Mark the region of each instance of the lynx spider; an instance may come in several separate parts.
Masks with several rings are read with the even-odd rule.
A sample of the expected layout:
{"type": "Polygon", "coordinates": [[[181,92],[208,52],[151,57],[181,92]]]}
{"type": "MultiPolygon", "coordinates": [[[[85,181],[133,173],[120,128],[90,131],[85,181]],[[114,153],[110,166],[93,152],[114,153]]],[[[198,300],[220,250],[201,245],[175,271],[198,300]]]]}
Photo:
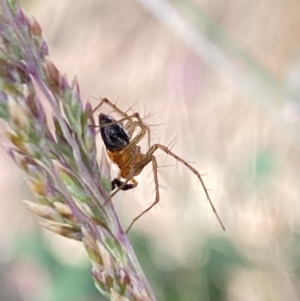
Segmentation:
{"type": "Polygon", "coordinates": [[[116,191],[112,193],[112,197],[120,190],[126,190],[134,188],[139,184],[134,177],[141,173],[145,166],[151,162],[154,176],[155,190],[156,195],[155,200],[152,204],[133,219],[126,232],[128,232],[136,221],[158,203],[160,199],[159,191],[158,174],[157,170],[158,168],[157,161],[154,153],[159,149],[172,157],[176,160],[184,165],[197,176],[202,186],[213,211],[219,222],[223,230],[226,230],[212,202],[207,189],[199,172],[186,161],[174,153],[167,147],[158,143],[151,145],[150,134],[150,129],[143,121],[138,113],[129,114],[120,110],[117,106],[107,99],[103,98],[93,111],[96,112],[104,103],[110,107],[122,117],[117,121],[109,115],[99,113],[99,124],[101,136],[106,148],[107,154],[111,161],[119,167],[119,172],[118,177],[112,180],[112,190],[117,187],[116,191]],[[148,137],[148,152],[142,153],[138,144],[147,133],[148,137]],[[138,126],[141,131],[133,137],[133,135],[138,126]]]}

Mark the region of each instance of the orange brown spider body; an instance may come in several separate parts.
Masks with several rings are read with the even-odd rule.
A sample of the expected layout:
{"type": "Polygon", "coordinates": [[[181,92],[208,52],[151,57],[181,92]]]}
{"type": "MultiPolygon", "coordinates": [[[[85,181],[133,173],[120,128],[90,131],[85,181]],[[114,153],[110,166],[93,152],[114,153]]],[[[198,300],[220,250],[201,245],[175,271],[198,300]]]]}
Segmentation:
{"type": "Polygon", "coordinates": [[[132,178],[140,173],[145,165],[144,162],[148,165],[147,159],[141,152],[140,146],[135,145],[133,149],[130,143],[130,137],[124,128],[114,119],[111,116],[100,113],[99,116],[99,123],[101,136],[104,143],[106,147],[108,156],[112,162],[118,166],[120,170],[119,177],[128,180],[132,180],[132,178]],[[140,166],[140,168],[136,167],[140,166]]]}
{"type": "Polygon", "coordinates": [[[159,189],[156,157],[154,155],[155,151],[159,149],[172,157],[184,165],[197,176],[203,188],[207,198],[222,228],[226,230],[211,200],[206,187],[199,172],[186,161],[174,153],[166,146],[159,144],[153,144],[151,147],[150,134],[150,128],[143,122],[138,113],[129,115],[125,112],[121,111],[118,107],[105,98],[104,98],[94,110],[95,111],[105,103],[114,109],[122,118],[117,121],[110,116],[102,113],[99,114],[99,124],[101,136],[106,148],[108,156],[112,162],[118,166],[120,171],[118,177],[112,180],[112,189],[118,188],[112,195],[116,194],[120,190],[127,190],[136,187],[138,184],[134,177],[141,173],[144,167],[151,162],[152,164],[156,195],[155,201],[152,204],[136,217],[133,220],[127,230],[127,232],[138,219],[156,205],[159,201],[159,189]],[[138,144],[147,133],[148,135],[148,144],[149,148],[146,153],[142,153],[138,144]],[[134,133],[138,127],[141,130],[133,137],[134,133]]]}
{"type": "Polygon", "coordinates": [[[129,153],[122,151],[110,152],[112,151],[107,151],[108,156],[112,162],[116,164],[119,167],[120,171],[120,177],[124,179],[130,179],[130,177],[133,177],[139,175],[143,168],[141,167],[138,169],[135,167],[139,165],[144,161],[145,161],[144,156],[140,151],[139,147],[137,147],[138,151],[139,152],[129,153]],[[134,171],[133,173],[131,172],[134,171]]]}

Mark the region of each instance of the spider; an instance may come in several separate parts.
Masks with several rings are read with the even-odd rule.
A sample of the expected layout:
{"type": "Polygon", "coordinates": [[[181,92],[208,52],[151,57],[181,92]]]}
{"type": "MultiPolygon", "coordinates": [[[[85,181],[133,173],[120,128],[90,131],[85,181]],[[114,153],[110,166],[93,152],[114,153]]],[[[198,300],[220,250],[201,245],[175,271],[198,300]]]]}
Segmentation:
{"type": "Polygon", "coordinates": [[[121,116],[121,120],[116,120],[109,115],[100,113],[98,117],[101,136],[106,148],[107,154],[111,161],[117,165],[119,169],[119,175],[111,181],[112,189],[118,188],[112,195],[113,196],[120,190],[127,190],[135,188],[138,184],[134,177],[140,174],[146,165],[151,162],[154,176],[155,190],[155,201],[138,215],[133,219],[126,231],[127,233],[136,221],[158,203],[160,199],[159,191],[158,172],[158,167],[156,158],[154,154],[157,150],[161,150],[172,157],[179,162],[186,166],[190,171],[194,173],[199,180],[203,188],[207,198],[223,230],[226,230],[209,196],[208,191],[199,172],[186,161],[174,153],[167,147],[158,143],[151,145],[150,133],[150,129],[142,120],[140,116],[137,112],[129,115],[128,113],[121,110],[114,104],[104,97],[94,110],[94,112],[100,108],[104,103],[109,106],[121,116]],[[148,137],[148,150],[145,154],[141,152],[141,148],[138,144],[147,133],[148,137]],[[134,132],[140,127],[140,131],[133,137],[134,132]]]}

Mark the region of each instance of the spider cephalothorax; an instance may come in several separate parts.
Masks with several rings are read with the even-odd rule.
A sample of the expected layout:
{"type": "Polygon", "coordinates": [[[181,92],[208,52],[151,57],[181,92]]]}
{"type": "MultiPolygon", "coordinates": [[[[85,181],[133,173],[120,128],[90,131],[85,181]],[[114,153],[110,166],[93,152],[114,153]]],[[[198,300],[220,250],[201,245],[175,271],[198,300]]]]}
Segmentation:
{"type": "Polygon", "coordinates": [[[95,111],[105,103],[115,110],[121,116],[121,120],[116,120],[110,116],[102,113],[99,114],[99,124],[102,139],[106,147],[108,156],[112,162],[118,166],[120,171],[118,177],[112,180],[112,189],[117,188],[114,194],[118,191],[131,189],[137,186],[138,184],[134,177],[138,175],[147,164],[152,163],[156,195],[155,201],[132,221],[127,231],[130,229],[137,219],[147,212],[159,202],[159,187],[157,169],[158,168],[156,158],[154,155],[155,151],[159,149],[172,157],[184,165],[197,176],[203,188],[207,198],[222,228],[226,230],[218,215],[209,195],[205,185],[199,172],[186,161],[175,154],[167,147],[161,144],[155,144],[151,145],[150,136],[150,130],[147,125],[143,122],[138,113],[129,115],[125,112],[121,111],[118,107],[104,97],[94,111],[95,111]],[[148,135],[148,144],[149,148],[146,153],[142,153],[138,144],[147,133],[148,135]],[[134,134],[139,127],[140,131],[134,136],[134,134]]]}

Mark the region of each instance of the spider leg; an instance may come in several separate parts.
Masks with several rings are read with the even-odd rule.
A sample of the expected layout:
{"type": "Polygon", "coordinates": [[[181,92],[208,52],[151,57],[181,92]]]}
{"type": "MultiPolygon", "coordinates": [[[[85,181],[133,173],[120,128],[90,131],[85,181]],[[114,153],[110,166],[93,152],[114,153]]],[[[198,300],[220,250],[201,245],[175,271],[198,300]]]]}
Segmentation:
{"type": "Polygon", "coordinates": [[[132,120],[129,121],[124,124],[124,128],[126,131],[130,139],[131,140],[135,130],[137,127],[138,125],[139,127],[139,122],[137,121],[130,121],[132,120]]]}
{"type": "Polygon", "coordinates": [[[184,165],[197,176],[202,186],[208,200],[211,206],[213,211],[219,222],[223,230],[225,230],[225,227],[215,208],[211,199],[209,195],[208,191],[200,174],[196,169],[183,159],[174,153],[167,147],[163,145],[159,144],[154,144],[148,151],[145,155],[145,157],[153,156],[153,153],[158,149],[160,149],[184,165]]]}
{"type": "Polygon", "coordinates": [[[102,98],[97,106],[94,108],[93,113],[95,113],[103,104],[107,104],[108,105],[114,109],[118,109],[116,105],[111,102],[107,99],[106,98],[102,98]]]}
{"type": "Polygon", "coordinates": [[[158,173],[157,171],[158,167],[157,162],[155,156],[151,156],[151,160],[153,169],[155,186],[155,190],[156,194],[155,201],[147,208],[143,211],[137,216],[133,219],[126,231],[127,234],[132,227],[135,222],[142,216],[150,210],[158,203],[160,198],[159,195],[159,188],[158,177],[158,173]]]}
{"type": "Polygon", "coordinates": [[[126,131],[130,139],[131,140],[133,136],[134,132],[137,127],[144,127],[147,133],[148,144],[148,148],[152,147],[151,146],[151,135],[149,126],[144,123],[140,124],[140,121],[132,121],[130,120],[129,122],[125,123],[124,128],[126,131]]]}
{"type": "Polygon", "coordinates": [[[151,141],[151,133],[150,128],[146,125],[145,124],[139,114],[137,112],[135,113],[134,113],[118,120],[117,122],[122,122],[126,120],[128,120],[132,123],[127,125],[125,125],[125,129],[129,131],[129,133],[128,133],[130,137],[132,136],[136,127],[139,126],[141,130],[141,132],[135,136],[135,137],[131,142],[135,141],[135,144],[137,144],[147,132],[148,142],[148,146],[150,149],[151,141]],[[133,121],[130,119],[135,118],[137,119],[137,121],[133,121]]]}

